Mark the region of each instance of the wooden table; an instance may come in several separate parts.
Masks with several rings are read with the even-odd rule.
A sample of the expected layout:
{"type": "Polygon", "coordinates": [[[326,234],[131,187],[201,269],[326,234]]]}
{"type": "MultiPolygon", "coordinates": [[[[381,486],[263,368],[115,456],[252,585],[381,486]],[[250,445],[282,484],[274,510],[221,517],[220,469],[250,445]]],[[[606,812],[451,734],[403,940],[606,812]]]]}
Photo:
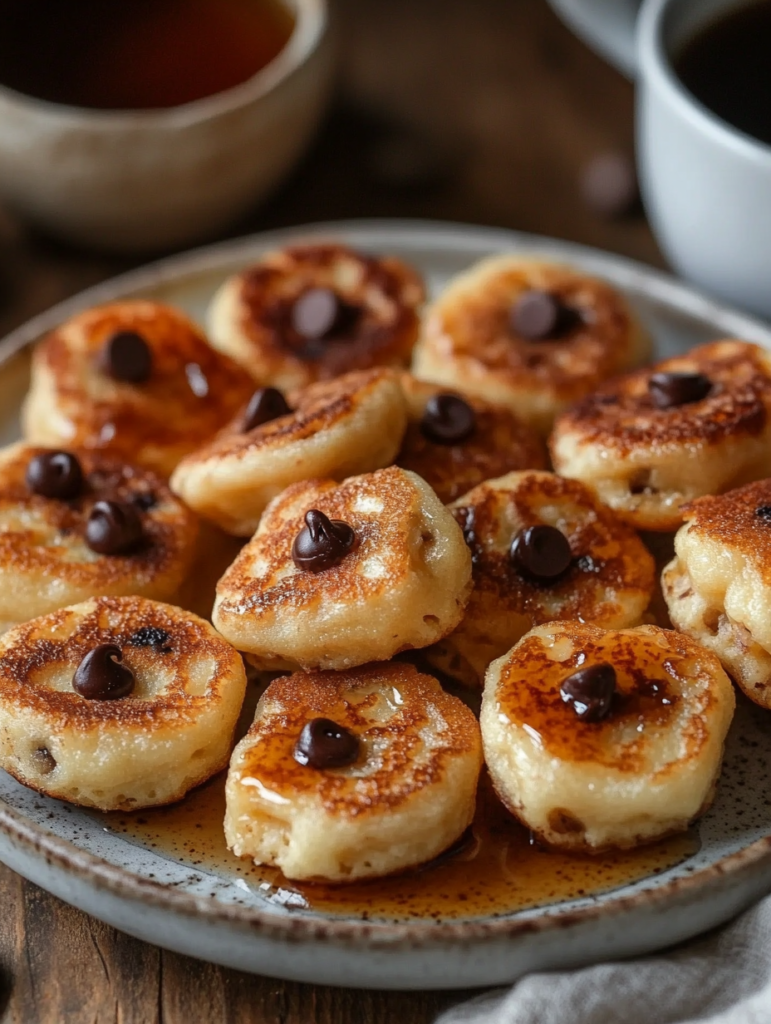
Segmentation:
{"type": "MultiPolygon", "coordinates": [[[[579,201],[579,169],[592,155],[611,148],[631,152],[633,128],[632,86],[573,39],[542,0],[338,0],[341,70],[338,98],[322,133],[304,162],[271,202],[238,225],[233,234],[310,221],[349,217],[429,217],[510,227],[579,241],[661,265],[662,259],[643,218],[608,223],[595,216],[579,201]],[[414,136],[431,144],[415,147],[414,136]]],[[[246,975],[189,959],[129,938],[67,906],[6,869],[0,867],[0,1020],[29,1024],[80,1022],[135,1024],[191,1024],[226,1021],[230,1024],[364,1024],[368,1022],[423,1024],[468,993],[385,993],[323,988],[246,975]]],[[[0,215],[0,333],[79,289],[134,265],[131,261],[73,250],[35,235],[7,215],[0,215]]]]}

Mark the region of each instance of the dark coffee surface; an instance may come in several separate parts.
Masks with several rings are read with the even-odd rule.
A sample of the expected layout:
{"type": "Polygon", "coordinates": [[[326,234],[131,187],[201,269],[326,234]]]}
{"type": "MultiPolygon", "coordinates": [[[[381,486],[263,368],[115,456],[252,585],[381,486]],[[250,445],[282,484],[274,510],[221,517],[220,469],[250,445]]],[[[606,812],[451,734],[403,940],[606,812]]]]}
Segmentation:
{"type": "Polygon", "coordinates": [[[676,57],[674,64],[678,76],[695,97],[720,117],[742,131],[771,145],[771,0],[755,0],[710,22],[691,39],[676,57]]]}
{"type": "Polygon", "coordinates": [[[190,102],[241,84],[267,64],[284,48],[294,25],[293,15],[277,0],[126,0],[123,4],[106,0],[0,0],[0,83],[37,98],[70,105],[107,109],[163,108],[190,102]]]}

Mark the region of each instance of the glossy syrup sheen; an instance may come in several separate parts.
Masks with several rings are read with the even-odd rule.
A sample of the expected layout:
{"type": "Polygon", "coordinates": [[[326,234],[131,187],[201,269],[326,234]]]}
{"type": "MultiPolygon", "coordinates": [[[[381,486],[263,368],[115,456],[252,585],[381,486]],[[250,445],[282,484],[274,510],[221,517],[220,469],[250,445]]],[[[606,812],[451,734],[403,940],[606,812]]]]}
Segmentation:
{"type": "Polygon", "coordinates": [[[290,882],[274,869],[255,866],[228,853],[222,827],[225,809],[224,776],[217,777],[175,806],[130,814],[103,815],[107,827],[160,854],[223,876],[241,880],[270,901],[286,906],[373,919],[446,919],[498,915],[605,892],[660,873],[686,860],[698,850],[698,837],[692,832],[634,850],[587,858],[548,851],[531,842],[528,832],[505,811],[485,778],[480,789],[476,818],[470,830],[453,849],[426,866],[390,878],[338,886],[290,882]]]}
{"type": "Polygon", "coordinates": [[[140,109],[169,107],[190,102],[231,88],[252,77],[284,48],[292,32],[295,17],[279,0],[57,0],[24,0],[0,6],[0,82],[18,91],[51,102],[101,109],[140,109]]]}

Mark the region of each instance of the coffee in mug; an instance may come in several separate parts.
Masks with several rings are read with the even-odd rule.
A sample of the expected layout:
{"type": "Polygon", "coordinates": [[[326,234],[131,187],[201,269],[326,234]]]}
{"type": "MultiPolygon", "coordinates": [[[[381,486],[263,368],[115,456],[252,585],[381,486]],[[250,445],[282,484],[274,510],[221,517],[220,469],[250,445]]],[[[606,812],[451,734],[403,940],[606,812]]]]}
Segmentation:
{"type": "Polygon", "coordinates": [[[704,26],[674,55],[673,66],[679,78],[696,99],[725,121],[758,140],[771,144],[771,0],[756,0],[749,5],[726,11],[704,26]]]}

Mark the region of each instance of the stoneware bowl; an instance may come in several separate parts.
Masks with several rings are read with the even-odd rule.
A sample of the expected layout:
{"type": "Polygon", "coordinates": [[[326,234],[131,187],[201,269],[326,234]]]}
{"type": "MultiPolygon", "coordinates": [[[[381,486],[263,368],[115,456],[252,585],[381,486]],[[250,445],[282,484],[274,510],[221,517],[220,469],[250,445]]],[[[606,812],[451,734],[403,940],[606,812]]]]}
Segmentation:
{"type": "Polygon", "coordinates": [[[297,19],[292,35],[277,57],[246,82],[226,91],[178,107],[138,111],[97,111],[41,101],[0,87],[0,193],[11,208],[59,236],[95,247],[127,252],[178,247],[216,232],[269,192],[299,157],[318,123],[328,95],[332,64],[326,0],[285,0],[297,19]]]}

